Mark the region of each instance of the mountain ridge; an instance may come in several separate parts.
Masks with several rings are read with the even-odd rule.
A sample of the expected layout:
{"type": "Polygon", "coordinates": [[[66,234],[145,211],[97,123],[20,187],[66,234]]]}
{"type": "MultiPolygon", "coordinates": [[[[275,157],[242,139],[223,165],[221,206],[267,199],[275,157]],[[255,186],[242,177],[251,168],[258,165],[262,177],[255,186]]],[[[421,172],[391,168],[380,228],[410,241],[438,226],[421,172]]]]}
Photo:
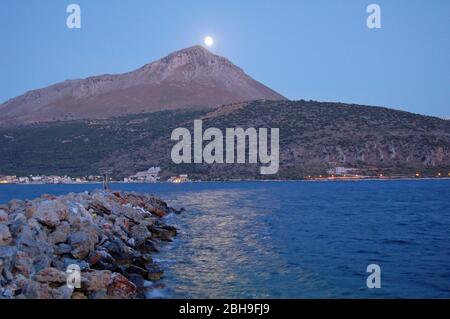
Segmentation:
{"type": "Polygon", "coordinates": [[[0,105],[0,124],[28,124],[38,122],[48,122],[78,119],[103,118],[179,108],[199,106],[215,107],[226,104],[254,100],[287,100],[283,96],[250,77],[240,68],[224,57],[216,55],[197,45],[174,52],[159,60],[147,64],[135,70],[119,74],[106,74],[79,79],[63,81],[43,88],[30,91],[9,100],[0,105]]]}

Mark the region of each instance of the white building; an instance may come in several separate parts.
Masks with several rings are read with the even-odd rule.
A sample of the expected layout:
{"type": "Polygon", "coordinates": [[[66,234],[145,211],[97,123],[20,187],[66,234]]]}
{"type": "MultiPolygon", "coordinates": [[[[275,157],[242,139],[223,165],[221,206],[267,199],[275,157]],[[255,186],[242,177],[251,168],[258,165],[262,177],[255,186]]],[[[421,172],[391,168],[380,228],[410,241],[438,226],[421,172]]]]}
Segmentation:
{"type": "Polygon", "coordinates": [[[157,175],[159,175],[160,169],[161,171],[160,167],[152,167],[147,170],[148,171],[143,171],[139,172],[134,175],[124,179],[125,182],[145,182],[152,183],[156,182],[161,178],[157,175]]]}
{"type": "Polygon", "coordinates": [[[351,168],[339,167],[333,167],[335,168],[328,169],[327,172],[330,175],[343,175],[350,174],[356,169],[351,168]]]}

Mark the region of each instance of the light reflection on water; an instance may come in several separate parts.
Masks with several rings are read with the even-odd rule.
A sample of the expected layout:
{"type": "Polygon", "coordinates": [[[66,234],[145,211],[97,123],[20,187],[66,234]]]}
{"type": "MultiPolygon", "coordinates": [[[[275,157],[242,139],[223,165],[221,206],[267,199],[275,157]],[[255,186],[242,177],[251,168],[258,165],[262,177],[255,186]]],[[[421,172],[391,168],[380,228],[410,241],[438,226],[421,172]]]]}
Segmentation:
{"type": "Polygon", "coordinates": [[[272,211],[279,211],[278,199],[268,198],[265,192],[258,194],[249,190],[229,191],[214,190],[197,192],[194,194],[181,194],[175,199],[187,208],[187,212],[181,216],[169,217],[169,222],[176,225],[181,230],[174,247],[165,249],[161,255],[174,261],[168,268],[165,281],[172,290],[171,297],[243,298],[268,298],[288,290],[297,291],[300,285],[308,285],[310,289],[319,288],[324,284],[311,273],[295,265],[289,265],[272,245],[269,226],[265,221],[272,211]],[[266,207],[255,205],[255,200],[271,205],[266,207]],[[277,286],[282,283],[281,291],[277,291],[277,286]]]}

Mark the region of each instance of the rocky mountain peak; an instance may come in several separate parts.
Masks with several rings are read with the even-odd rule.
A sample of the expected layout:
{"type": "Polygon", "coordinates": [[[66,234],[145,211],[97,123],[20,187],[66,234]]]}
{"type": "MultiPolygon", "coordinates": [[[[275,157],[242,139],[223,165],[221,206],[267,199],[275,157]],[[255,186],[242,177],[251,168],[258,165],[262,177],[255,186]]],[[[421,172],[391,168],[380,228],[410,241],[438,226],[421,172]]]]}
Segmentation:
{"type": "Polygon", "coordinates": [[[84,79],[70,80],[58,83],[45,88],[31,91],[10,100],[1,105],[0,125],[9,124],[20,124],[79,119],[92,119],[105,118],[160,110],[175,109],[197,106],[204,106],[215,107],[225,104],[256,100],[285,100],[286,98],[250,77],[241,69],[225,58],[212,53],[202,46],[196,45],[172,53],[161,59],[143,66],[136,70],[121,74],[92,76],[84,79]]]}

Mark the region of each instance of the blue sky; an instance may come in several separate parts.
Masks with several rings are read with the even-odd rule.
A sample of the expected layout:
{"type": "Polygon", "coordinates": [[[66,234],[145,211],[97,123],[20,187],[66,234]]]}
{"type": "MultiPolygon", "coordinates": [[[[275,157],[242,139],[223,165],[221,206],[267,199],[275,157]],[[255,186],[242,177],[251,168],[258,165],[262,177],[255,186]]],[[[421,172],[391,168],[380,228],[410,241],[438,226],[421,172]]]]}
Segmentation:
{"type": "Polygon", "coordinates": [[[107,73],[118,73],[130,71],[179,49],[201,43],[205,35],[212,35],[216,42],[212,51],[228,58],[253,77],[291,99],[309,99],[385,106],[423,114],[450,117],[450,0],[421,1],[417,0],[315,0],[303,1],[228,0],[224,1],[190,0],[181,1],[131,0],[43,0],[37,1],[11,0],[2,2],[0,8],[0,101],[4,101],[32,89],[43,87],[67,79],[78,78],[107,73]],[[366,25],[366,6],[371,3],[380,4],[382,11],[382,30],[369,30],[366,25]],[[66,27],[66,7],[71,3],[80,4],[82,12],[82,29],[72,31],[66,27]]]}

